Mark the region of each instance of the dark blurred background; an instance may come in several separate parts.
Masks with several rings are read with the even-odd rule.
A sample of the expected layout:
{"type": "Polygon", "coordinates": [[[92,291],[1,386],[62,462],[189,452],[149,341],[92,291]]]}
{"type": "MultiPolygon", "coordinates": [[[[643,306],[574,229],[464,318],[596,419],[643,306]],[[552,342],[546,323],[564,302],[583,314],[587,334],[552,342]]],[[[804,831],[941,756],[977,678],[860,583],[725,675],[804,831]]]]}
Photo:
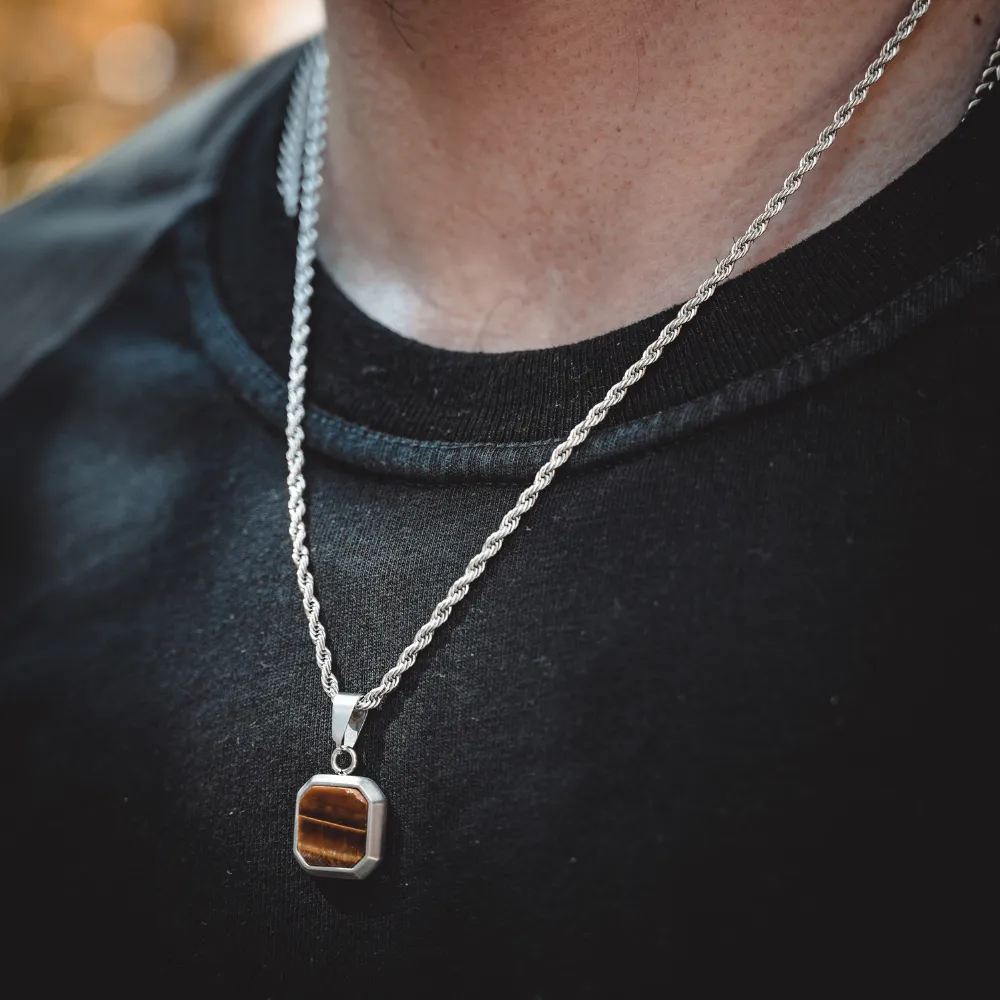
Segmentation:
{"type": "Polygon", "coordinates": [[[322,0],[0,0],[0,205],[11,202],[55,180],[102,151],[208,79],[232,67],[261,58],[316,30],[322,22],[322,0]]]}

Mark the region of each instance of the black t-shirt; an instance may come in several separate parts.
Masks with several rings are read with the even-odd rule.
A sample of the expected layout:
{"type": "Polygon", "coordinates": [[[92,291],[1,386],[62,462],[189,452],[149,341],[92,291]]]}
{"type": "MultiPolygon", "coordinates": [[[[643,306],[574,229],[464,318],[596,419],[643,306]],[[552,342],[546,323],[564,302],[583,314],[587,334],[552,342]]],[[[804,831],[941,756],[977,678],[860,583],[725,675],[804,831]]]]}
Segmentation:
{"type": "MultiPolygon", "coordinates": [[[[330,724],[289,558],[283,426],[295,231],[273,187],[284,92],[257,113],[231,153],[220,196],[187,214],[98,318],[32,370],[0,404],[4,549],[0,713],[9,818],[3,824],[8,942],[40,975],[103,987],[104,995],[451,996],[710,995],[724,983],[791,989],[800,997],[881,981],[898,990],[943,975],[954,993],[980,952],[973,898],[990,848],[983,838],[990,797],[985,715],[995,652],[995,510],[1000,234],[994,143],[1000,103],[993,95],[905,176],[833,226],[727,284],[568,464],[361,736],[359,772],[380,783],[390,804],[386,860],[366,882],[316,881],[298,869],[291,852],[295,791],[328,766],[330,724]]],[[[557,441],[640,353],[670,313],[574,346],[504,355],[446,352],[406,340],[368,319],[318,274],[307,421],[311,551],[336,673],[346,691],[368,690],[390,665],[557,441]]]]}

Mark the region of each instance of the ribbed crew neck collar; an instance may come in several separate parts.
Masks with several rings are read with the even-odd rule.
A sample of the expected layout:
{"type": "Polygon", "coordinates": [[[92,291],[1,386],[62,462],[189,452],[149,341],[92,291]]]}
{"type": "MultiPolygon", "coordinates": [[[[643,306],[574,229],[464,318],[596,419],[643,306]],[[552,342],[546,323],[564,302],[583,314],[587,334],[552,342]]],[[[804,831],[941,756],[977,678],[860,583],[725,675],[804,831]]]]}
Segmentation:
{"type": "MultiPolygon", "coordinates": [[[[994,93],[955,130],[900,178],[835,224],[725,284],[607,421],[606,429],[656,419],[675,409],[722,394],[738,384],[775,370],[897,299],[1000,230],[1000,205],[991,168],[1000,102],[994,93]]],[[[314,411],[385,441],[510,444],[550,441],[563,435],[623,372],[674,313],[675,308],[594,339],[555,348],[506,354],[476,354],[431,348],[398,335],[362,314],[321,268],[317,270],[308,398],[314,411]]],[[[270,396],[286,374],[296,223],[285,216],[273,179],[288,87],[268,97],[234,144],[206,223],[211,279],[202,289],[224,313],[220,321],[247,346],[246,358],[257,364],[253,394],[263,409],[278,410],[270,396]]]]}

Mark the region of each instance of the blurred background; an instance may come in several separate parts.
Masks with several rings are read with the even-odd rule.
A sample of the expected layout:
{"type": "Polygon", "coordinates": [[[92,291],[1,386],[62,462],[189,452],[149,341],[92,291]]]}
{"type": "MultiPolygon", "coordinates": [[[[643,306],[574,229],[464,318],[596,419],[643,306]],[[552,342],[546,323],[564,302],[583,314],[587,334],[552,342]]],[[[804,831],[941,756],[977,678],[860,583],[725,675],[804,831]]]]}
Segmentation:
{"type": "Polygon", "coordinates": [[[54,181],[101,152],[212,76],[280,49],[317,30],[322,22],[322,0],[0,0],[0,207],[54,181]]]}

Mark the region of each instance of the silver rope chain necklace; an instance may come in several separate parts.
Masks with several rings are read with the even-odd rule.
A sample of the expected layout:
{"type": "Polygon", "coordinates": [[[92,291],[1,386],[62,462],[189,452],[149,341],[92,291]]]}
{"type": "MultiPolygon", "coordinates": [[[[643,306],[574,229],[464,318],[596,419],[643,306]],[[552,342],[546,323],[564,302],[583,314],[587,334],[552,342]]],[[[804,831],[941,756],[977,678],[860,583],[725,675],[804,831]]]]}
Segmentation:
{"type": "MultiPolygon", "coordinates": [[[[305,387],[312,298],[328,108],[328,57],[321,38],[306,46],[293,83],[279,157],[278,185],[288,216],[298,218],[286,427],[290,532],[296,574],[324,691],[332,701],[332,773],[315,775],[298,792],[293,850],[300,865],[314,875],[358,879],[367,877],[381,861],[387,812],[386,796],[372,779],[352,775],[358,759],[354,747],[368,713],[382,704],[484,570],[573,453],[696,315],[792,196],[852,116],[930,6],[930,0],[916,0],[812,146],[721,261],[639,357],[554,450],[486,540],[379,683],[362,695],[341,693],[332,666],[307,548],[304,454],[305,387]]],[[[973,98],[976,104],[996,78],[997,59],[991,58],[973,98]]]]}

